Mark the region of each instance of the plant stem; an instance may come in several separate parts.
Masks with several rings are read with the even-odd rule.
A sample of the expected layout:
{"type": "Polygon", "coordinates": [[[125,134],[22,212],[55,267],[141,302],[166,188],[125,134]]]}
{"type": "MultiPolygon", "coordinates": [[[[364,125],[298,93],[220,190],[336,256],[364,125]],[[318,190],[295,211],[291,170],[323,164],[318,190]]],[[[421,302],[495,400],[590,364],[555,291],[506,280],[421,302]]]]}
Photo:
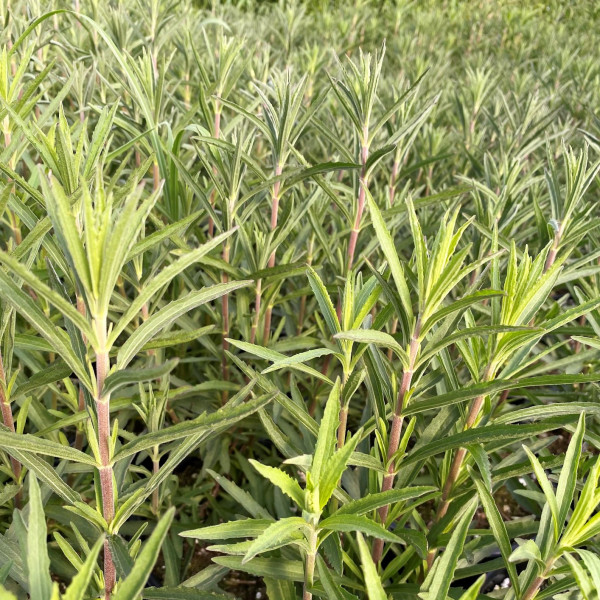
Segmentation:
{"type": "Polygon", "coordinates": [[[521,600],[532,600],[537,594],[540,588],[547,578],[548,573],[554,564],[556,558],[551,558],[546,565],[542,573],[534,579],[523,595],[521,600]]]}
{"type": "MultiPolygon", "coordinates": [[[[220,136],[221,108],[220,102],[217,98],[215,101],[214,127],[214,138],[219,140],[220,136]]],[[[212,218],[213,217],[209,217],[208,232],[208,237],[212,238],[214,234],[214,222],[212,218]]],[[[209,201],[212,208],[215,204],[215,196],[217,190],[213,189],[210,196],[209,201]]],[[[216,173],[216,167],[213,167],[213,172],[216,173]]]]}
{"type": "MultiPolygon", "coordinates": [[[[113,473],[110,454],[111,435],[110,426],[110,394],[103,394],[104,383],[110,368],[110,361],[109,354],[106,348],[107,326],[106,315],[96,320],[96,331],[98,339],[99,347],[96,353],[96,367],[97,389],[96,404],[98,424],[98,443],[100,455],[100,465],[99,470],[102,500],[103,517],[110,526],[114,516],[114,500],[113,473]]],[[[105,600],[109,600],[116,581],[116,572],[108,540],[104,544],[104,566],[105,600]]]]}
{"type": "MultiPolygon", "coordinates": [[[[271,218],[270,227],[272,232],[276,229],[278,221],[278,214],[280,195],[280,181],[276,181],[273,186],[273,190],[271,204],[271,218]]],[[[270,332],[272,311],[272,305],[269,305],[266,310],[263,337],[263,344],[267,344],[270,332]]],[[[276,251],[273,249],[268,261],[268,268],[272,268],[275,266],[276,256],[276,251]]],[[[282,171],[282,165],[277,164],[275,171],[275,177],[281,175],[282,171]]]]}
{"type": "MultiPolygon", "coordinates": [[[[450,503],[450,494],[458,477],[467,452],[466,448],[459,448],[452,462],[449,473],[444,485],[442,492],[441,500],[434,522],[439,522],[447,513],[450,503]]],[[[475,398],[472,404],[464,426],[463,431],[470,429],[476,421],[482,406],[485,399],[485,395],[480,395],[475,398]]],[[[432,566],[437,551],[433,550],[429,552],[427,559],[428,569],[432,566]]],[[[490,380],[492,375],[489,364],[484,373],[483,381],[486,382],[490,380]]]]}
{"type": "MultiPolygon", "coordinates": [[[[159,512],[159,487],[156,487],[152,493],[152,512],[158,516],[159,512]]],[[[157,445],[154,449],[154,453],[152,461],[153,463],[153,475],[156,475],[159,471],[160,466],[160,462],[157,445]]]]}
{"type": "Polygon", "coordinates": [[[563,227],[561,223],[555,232],[553,244],[548,254],[545,265],[544,272],[551,268],[554,263],[556,259],[559,247],[563,232],[563,227]]]}
{"type": "Polygon", "coordinates": [[[308,541],[309,545],[309,551],[307,552],[305,570],[305,577],[303,593],[303,600],[312,600],[313,595],[308,589],[313,586],[315,563],[316,559],[318,535],[316,528],[313,528],[308,541]]]}
{"type": "Polygon", "coordinates": [[[367,186],[368,184],[366,170],[366,165],[369,153],[368,142],[368,127],[365,125],[363,133],[363,144],[361,152],[361,161],[362,167],[359,182],[359,187],[357,205],[357,210],[354,224],[351,231],[348,249],[348,272],[350,272],[353,266],[356,247],[365,204],[367,186]]]}
{"type": "MultiPolygon", "coordinates": [[[[409,344],[409,363],[408,368],[404,371],[400,388],[398,392],[397,401],[392,423],[390,435],[388,442],[387,456],[388,470],[382,481],[381,492],[390,491],[393,487],[395,476],[395,467],[393,458],[398,450],[400,444],[403,419],[402,413],[406,398],[411,386],[416,360],[420,347],[421,316],[418,316],[414,331],[409,344]]],[[[372,555],[373,561],[377,564],[382,559],[384,542],[382,539],[376,539],[373,546],[372,555]]],[[[388,504],[379,508],[379,516],[382,524],[384,527],[388,516],[390,507],[388,504]]]]}
{"type": "Polygon", "coordinates": [[[255,308],[255,314],[252,325],[251,330],[250,339],[250,343],[255,343],[256,335],[259,319],[261,306],[262,288],[262,281],[260,278],[256,283],[255,308]]]}
{"type": "MultiPolygon", "coordinates": [[[[4,424],[11,432],[15,433],[15,427],[11,404],[6,394],[6,379],[2,356],[0,352],[0,402],[2,415],[4,424]]],[[[18,485],[22,469],[21,463],[11,456],[10,460],[13,472],[13,477],[18,485]]],[[[17,506],[20,504],[20,491],[16,499],[17,506]]]]}
{"type": "Polygon", "coordinates": [[[347,427],[348,409],[348,405],[342,405],[339,412],[339,422],[337,434],[337,443],[338,449],[342,448],[345,442],[346,433],[347,427]]]}
{"type": "MultiPolygon", "coordinates": [[[[224,294],[222,297],[222,320],[223,324],[222,339],[222,347],[223,351],[222,360],[222,377],[223,381],[228,381],[228,365],[226,352],[229,348],[229,343],[227,339],[229,336],[229,294],[224,294]]],[[[225,243],[223,250],[223,261],[229,264],[230,246],[228,239],[225,243]]],[[[222,404],[226,404],[228,397],[228,391],[223,389],[222,396],[222,404]]],[[[229,280],[228,274],[223,271],[222,279],[223,283],[227,283],[229,280]]]]}

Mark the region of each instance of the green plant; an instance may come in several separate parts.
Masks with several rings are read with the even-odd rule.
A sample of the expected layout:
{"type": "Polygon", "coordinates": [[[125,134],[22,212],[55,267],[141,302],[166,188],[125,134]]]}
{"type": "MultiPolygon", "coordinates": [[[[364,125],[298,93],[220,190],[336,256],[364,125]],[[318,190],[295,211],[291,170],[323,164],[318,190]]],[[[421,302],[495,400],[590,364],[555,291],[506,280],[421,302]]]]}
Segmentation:
{"type": "Polygon", "coordinates": [[[594,2],[499,3],[421,2],[255,2],[66,2],[62,0],[0,0],[0,441],[0,597],[9,600],[218,598],[469,600],[597,600],[600,584],[599,473],[600,241],[596,202],[599,169],[597,35],[600,12],[594,2]]]}

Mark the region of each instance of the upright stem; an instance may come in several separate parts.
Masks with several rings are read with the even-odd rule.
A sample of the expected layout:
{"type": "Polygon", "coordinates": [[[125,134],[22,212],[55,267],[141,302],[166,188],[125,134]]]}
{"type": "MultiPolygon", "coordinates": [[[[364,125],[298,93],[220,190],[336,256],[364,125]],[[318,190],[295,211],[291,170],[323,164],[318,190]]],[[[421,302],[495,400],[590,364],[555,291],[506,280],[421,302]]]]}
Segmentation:
{"type": "Polygon", "coordinates": [[[559,247],[563,232],[563,228],[562,223],[555,232],[553,244],[548,254],[545,265],[544,271],[547,271],[555,262],[559,247]]]}
{"type": "MultiPolygon", "coordinates": [[[[383,492],[391,490],[393,487],[395,476],[395,467],[393,458],[398,450],[400,444],[403,419],[402,411],[406,400],[406,397],[411,387],[417,357],[420,347],[420,343],[419,339],[421,328],[421,318],[418,317],[413,334],[410,341],[409,348],[409,363],[408,368],[404,371],[400,388],[398,392],[397,401],[388,442],[387,459],[388,466],[386,474],[383,479],[381,490],[383,492]]],[[[382,557],[384,543],[382,539],[376,539],[373,546],[372,555],[374,562],[378,563],[382,557]]],[[[382,524],[385,525],[389,512],[390,505],[384,505],[379,510],[379,516],[382,524]]]]}
{"type": "MultiPolygon", "coordinates": [[[[4,425],[9,428],[11,432],[15,432],[14,420],[10,401],[6,395],[6,379],[2,356],[0,352],[0,403],[3,420],[4,425]]],[[[19,461],[18,461],[11,455],[10,460],[13,472],[13,476],[17,484],[19,483],[22,467],[19,461]]],[[[19,503],[19,497],[17,497],[17,503],[19,503]]]]}
{"type": "MultiPolygon", "coordinates": [[[[110,393],[103,394],[104,383],[110,368],[110,359],[106,346],[107,328],[106,315],[96,320],[96,331],[99,345],[96,355],[96,368],[97,388],[96,405],[98,424],[98,443],[100,455],[100,465],[99,470],[102,500],[103,517],[109,525],[114,518],[114,500],[113,473],[110,454],[111,435],[110,424],[110,393]]],[[[116,581],[116,572],[108,540],[104,544],[104,564],[105,600],[109,600],[116,581]]]]}
{"type": "MultiPolygon", "coordinates": [[[[466,448],[459,448],[452,462],[449,473],[444,485],[440,503],[434,522],[441,520],[447,513],[450,503],[449,497],[460,473],[461,468],[467,452],[466,448]]],[[[485,395],[480,395],[474,399],[467,417],[463,430],[467,430],[473,427],[478,417],[484,402],[485,395]]],[[[431,568],[436,554],[435,549],[429,552],[427,559],[428,568],[431,568]]],[[[483,381],[489,381],[492,375],[489,364],[484,373],[483,381]]]]}
{"type": "Polygon", "coordinates": [[[537,594],[542,585],[547,578],[548,574],[555,562],[556,558],[551,558],[547,563],[542,573],[534,579],[523,595],[521,600],[532,600],[537,594]]]}
{"type": "Polygon", "coordinates": [[[303,594],[303,600],[312,600],[313,595],[308,589],[313,586],[315,563],[316,559],[318,535],[316,528],[313,528],[308,541],[309,545],[309,549],[306,556],[305,575],[303,594]]]}
{"type": "Polygon", "coordinates": [[[348,405],[341,405],[339,413],[339,422],[337,434],[337,443],[338,449],[342,448],[345,442],[346,433],[347,427],[348,409],[348,405]]]}
{"type": "MultiPolygon", "coordinates": [[[[228,381],[228,364],[226,354],[226,352],[229,348],[229,343],[227,339],[229,336],[229,294],[224,294],[222,298],[222,319],[223,323],[222,342],[223,353],[222,358],[222,377],[223,381],[228,381]]],[[[223,250],[223,260],[225,263],[229,263],[230,246],[228,239],[225,243],[223,250]]],[[[223,389],[222,396],[222,402],[224,405],[228,398],[228,391],[223,389]]],[[[229,281],[227,272],[223,272],[222,279],[223,283],[227,283],[229,281]]]]}
{"type": "MultiPolygon", "coordinates": [[[[276,181],[273,187],[273,191],[271,203],[271,218],[270,227],[272,232],[276,229],[278,221],[278,214],[280,195],[280,181],[276,181]]],[[[263,337],[263,344],[267,344],[270,332],[272,311],[272,306],[270,305],[266,309],[263,337]]],[[[275,267],[276,256],[276,252],[274,249],[269,258],[268,265],[269,269],[275,267]]],[[[275,170],[275,177],[279,176],[282,172],[282,167],[278,163],[275,170]]]]}
{"type": "MultiPolygon", "coordinates": [[[[216,140],[220,138],[221,109],[220,101],[217,98],[215,101],[214,127],[214,136],[216,140]]],[[[214,234],[214,223],[212,217],[210,217],[208,227],[208,237],[212,238],[214,234]]],[[[211,193],[209,201],[211,206],[214,207],[216,190],[214,188],[211,193]]],[[[213,167],[213,172],[217,173],[216,172],[216,167],[213,167]]]]}
{"type": "MultiPolygon", "coordinates": [[[[159,487],[157,487],[153,490],[152,497],[152,511],[155,515],[159,515],[159,487]]],[[[153,476],[159,472],[160,465],[160,461],[158,451],[158,445],[154,449],[154,454],[152,459],[153,467],[153,476]]]]}
{"type": "Polygon", "coordinates": [[[353,227],[351,231],[348,249],[348,273],[352,269],[359,231],[365,204],[367,184],[366,164],[368,159],[369,152],[368,143],[368,127],[365,125],[363,133],[363,144],[361,152],[361,161],[362,167],[359,182],[359,186],[356,215],[353,227]]]}
{"type": "Polygon", "coordinates": [[[262,290],[262,281],[260,278],[256,283],[255,306],[255,314],[252,325],[251,329],[250,338],[250,343],[255,343],[256,335],[259,319],[261,306],[262,290]]]}

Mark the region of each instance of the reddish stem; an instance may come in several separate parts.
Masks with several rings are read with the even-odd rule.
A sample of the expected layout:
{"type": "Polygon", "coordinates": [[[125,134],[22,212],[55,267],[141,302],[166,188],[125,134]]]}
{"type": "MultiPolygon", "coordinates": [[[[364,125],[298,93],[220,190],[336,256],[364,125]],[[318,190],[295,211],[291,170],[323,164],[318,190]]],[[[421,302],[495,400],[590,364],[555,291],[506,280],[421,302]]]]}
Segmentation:
{"type": "MultiPolygon", "coordinates": [[[[415,329],[409,345],[409,361],[408,368],[404,371],[400,388],[398,394],[396,407],[392,422],[392,425],[388,442],[387,459],[388,466],[386,474],[383,479],[381,490],[383,492],[392,490],[395,478],[395,467],[393,458],[398,450],[400,444],[403,419],[402,413],[406,398],[411,386],[417,357],[419,351],[420,345],[419,337],[421,328],[421,320],[419,316],[415,325],[415,329]]],[[[373,561],[377,564],[382,559],[384,542],[382,539],[376,539],[374,543],[372,553],[373,561]]],[[[384,505],[379,510],[379,516],[382,524],[384,527],[389,513],[390,505],[384,505]]]]}
{"type": "MultiPolygon", "coordinates": [[[[110,424],[110,393],[103,394],[104,383],[110,368],[110,362],[109,353],[105,350],[107,330],[106,323],[106,317],[98,320],[96,325],[99,347],[96,356],[96,370],[97,388],[96,405],[98,425],[98,443],[100,455],[100,465],[99,470],[102,501],[103,517],[109,525],[114,518],[114,500],[113,473],[110,454],[111,435],[110,424]]],[[[105,600],[109,600],[116,582],[116,572],[108,540],[104,544],[104,564],[105,600]]]]}
{"type": "MultiPolygon", "coordinates": [[[[3,420],[4,425],[9,428],[10,431],[14,433],[15,431],[14,419],[10,402],[6,395],[6,380],[2,356],[0,352],[0,403],[3,420]]],[[[22,465],[11,455],[10,460],[15,481],[18,485],[21,474],[22,465]]],[[[16,499],[17,503],[20,504],[20,492],[16,499]]]]}

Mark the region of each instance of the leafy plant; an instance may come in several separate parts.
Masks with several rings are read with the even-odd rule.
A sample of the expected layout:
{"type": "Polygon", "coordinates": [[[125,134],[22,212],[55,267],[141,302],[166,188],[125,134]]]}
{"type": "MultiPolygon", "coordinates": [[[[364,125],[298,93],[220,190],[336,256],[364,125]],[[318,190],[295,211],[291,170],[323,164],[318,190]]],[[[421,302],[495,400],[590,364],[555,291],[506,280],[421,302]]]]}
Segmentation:
{"type": "Polygon", "coordinates": [[[410,2],[275,2],[119,3],[0,0],[0,409],[0,599],[216,599],[220,598],[470,600],[597,599],[600,586],[599,461],[600,253],[596,201],[599,168],[597,34],[600,13],[593,2],[504,3],[410,2]]]}

